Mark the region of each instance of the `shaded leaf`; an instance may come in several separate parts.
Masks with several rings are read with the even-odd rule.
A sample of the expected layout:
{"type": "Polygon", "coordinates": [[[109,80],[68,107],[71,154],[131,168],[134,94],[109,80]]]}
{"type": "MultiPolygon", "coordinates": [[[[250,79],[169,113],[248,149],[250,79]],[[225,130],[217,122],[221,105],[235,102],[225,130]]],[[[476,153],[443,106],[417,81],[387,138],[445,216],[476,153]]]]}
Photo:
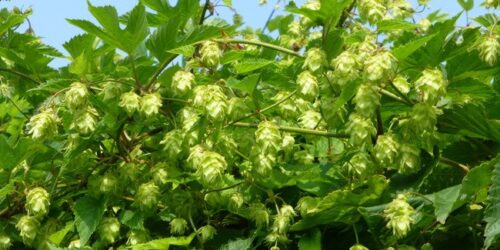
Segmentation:
{"type": "Polygon", "coordinates": [[[80,237],[80,241],[82,245],[86,244],[96,229],[100,222],[105,210],[105,201],[86,196],[81,198],[76,201],[74,209],[76,227],[80,237]]]}

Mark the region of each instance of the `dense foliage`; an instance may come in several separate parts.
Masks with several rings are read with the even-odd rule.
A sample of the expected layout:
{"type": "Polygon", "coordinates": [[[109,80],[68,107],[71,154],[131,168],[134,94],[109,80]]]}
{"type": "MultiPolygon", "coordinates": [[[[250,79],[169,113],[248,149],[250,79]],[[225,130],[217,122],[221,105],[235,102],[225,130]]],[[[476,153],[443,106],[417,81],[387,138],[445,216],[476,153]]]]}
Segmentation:
{"type": "Polygon", "coordinates": [[[57,70],[48,64],[62,53],[42,43],[30,28],[25,32],[18,31],[32,10],[0,10],[0,249],[165,249],[171,248],[220,249],[464,249],[499,248],[500,224],[500,59],[499,0],[485,0],[486,14],[469,19],[467,13],[475,7],[473,0],[458,0],[465,12],[450,17],[437,11],[420,20],[413,19],[416,12],[425,10],[426,0],[414,6],[403,0],[312,0],[301,6],[287,0],[286,14],[270,18],[264,29],[243,28],[242,19],[228,1],[179,0],[174,6],[166,0],[141,0],[134,9],[120,17],[113,6],[97,7],[88,2],[88,9],[98,22],[71,19],[67,21],[85,31],[64,44],[70,64],[57,70]],[[235,11],[234,20],[223,20],[215,16],[219,7],[235,11]],[[467,26],[456,24],[460,16],[467,16],[467,26]]]}

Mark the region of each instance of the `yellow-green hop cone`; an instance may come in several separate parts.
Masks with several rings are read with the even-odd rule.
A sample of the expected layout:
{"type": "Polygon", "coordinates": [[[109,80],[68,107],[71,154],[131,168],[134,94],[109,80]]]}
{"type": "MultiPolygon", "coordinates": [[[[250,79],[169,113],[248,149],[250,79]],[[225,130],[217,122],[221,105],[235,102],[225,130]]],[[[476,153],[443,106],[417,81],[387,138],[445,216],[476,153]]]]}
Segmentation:
{"type": "Polygon", "coordinates": [[[497,62],[497,60],[500,54],[500,35],[491,34],[482,38],[482,40],[479,45],[478,47],[480,54],[481,59],[490,66],[494,66],[497,62]]]}
{"type": "Polygon", "coordinates": [[[436,107],[432,106],[431,104],[423,103],[418,103],[414,105],[411,114],[411,120],[413,124],[413,128],[417,135],[417,136],[421,136],[423,132],[432,132],[435,130],[435,126],[437,122],[437,115],[438,111],[436,107]]]}
{"type": "Polygon", "coordinates": [[[299,74],[297,78],[298,91],[300,95],[308,99],[313,99],[317,97],[319,93],[319,87],[317,79],[311,72],[306,70],[299,74]]]}
{"type": "Polygon", "coordinates": [[[276,158],[275,153],[268,153],[260,152],[261,150],[257,147],[256,146],[252,152],[252,156],[251,158],[253,165],[252,169],[257,173],[262,176],[264,176],[268,175],[276,163],[276,158]]]}
{"type": "Polygon", "coordinates": [[[301,115],[298,120],[298,124],[303,128],[310,129],[316,129],[323,130],[326,124],[324,122],[322,117],[320,113],[313,110],[308,110],[301,115]]]}
{"type": "Polygon", "coordinates": [[[147,116],[151,116],[157,114],[158,114],[159,110],[162,105],[162,102],[161,97],[159,93],[151,93],[144,95],[141,99],[140,104],[140,108],[141,112],[147,116]]]}
{"type": "Polygon", "coordinates": [[[296,151],[293,156],[294,160],[298,163],[306,165],[312,164],[314,160],[314,155],[313,155],[306,150],[299,150],[301,151],[296,151]]]}
{"type": "Polygon", "coordinates": [[[178,159],[179,154],[182,152],[182,146],[184,139],[184,133],[179,129],[174,129],[165,134],[165,135],[162,141],[160,141],[160,144],[164,145],[164,151],[166,152],[168,160],[174,160],[178,159]]]}
{"type": "Polygon", "coordinates": [[[170,223],[170,231],[172,234],[181,235],[185,233],[187,229],[187,222],[185,219],[179,218],[174,218],[170,223]]]}
{"type": "Polygon", "coordinates": [[[209,186],[213,185],[218,180],[222,177],[224,172],[227,168],[227,164],[225,158],[221,155],[215,152],[211,151],[204,151],[201,156],[200,162],[194,167],[197,169],[196,175],[200,178],[200,180],[204,185],[209,186]]]}
{"type": "Polygon", "coordinates": [[[393,80],[393,84],[400,92],[404,94],[408,94],[410,92],[411,88],[411,86],[407,79],[401,75],[397,75],[393,80]]]}
{"type": "Polygon", "coordinates": [[[17,222],[16,227],[18,229],[23,240],[26,244],[31,244],[32,242],[36,237],[38,231],[40,227],[40,223],[37,218],[30,216],[26,215],[21,217],[19,221],[17,222]]]}
{"type": "Polygon", "coordinates": [[[136,111],[140,109],[141,103],[140,105],[141,99],[141,97],[134,92],[130,91],[122,94],[120,100],[119,106],[125,109],[126,112],[130,115],[136,111]]]}
{"type": "Polygon", "coordinates": [[[43,110],[39,113],[31,117],[27,125],[28,129],[28,133],[32,136],[33,139],[38,139],[49,138],[57,134],[57,122],[58,124],[57,110],[52,108],[48,108],[43,110]]]}
{"type": "Polygon", "coordinates": [[[394,56],[390,52],[383,50],[376,52],[373,56],[369,56],[364,63],[364,70],[366,79],[373,82],[382,80],[388,78],[392,74],[396,64],[394,56]]]}
{"type": "Polygon", "coordinates": [[[127,245],[135,245],[147,242],[149,240],[149,236],[147,232],[143,230],[131,230],[128,234],[127,245]]]}
{"type": "Polygon", "coordinates": [[[406,199],[407,199],[405,195],[400,194],[390,203],[388,205],[384,211],[384,216],[387,221],[386,227],[392,230],[393,235],[397,237],[397,238],[401,238],[407,235],[411,228],[411,225],[414,221],[412,217],[415,212],[414,208],[409,204],[407,203],[406,199]]]}
{"type": "Polygon", "coordinates": [[[205,242],[209,240],[213,239],[213,238],[217,232],[217,231],[213,226],[209,225],[202,226],[204,227],[199,228],[199,234],[202,241],[205,242]]]}
{"type": "Polygon", "coordinates": [[[85,135],[86,135],[94,131],[96,127],[98,112],[97,114],[97,110],[92,107],[88,107],[84,110],[76,111],[73,124],[72,123],[71,128],[75,128],[80,134],[85,135]]]}
{"type": "Polygon", "coordinates": [[[346,163],[348,172],[353,176],[357,177],[358,178],[363,179],[372,173],[373,173],[373,169],[374,167],[369,155],[366,153],[362,152],[358,152],[350,159],[348,163],[346,163]]]}
{"type": "Polygon", "coordinates": [[[379,0],[361,0],[358,5],[360,18],[367,21],[371,24],[375,24],[379,21],[383,19],[383,18],[386,14],[386,9],[383,2],[379,0]]]}
{"type": "Polygon", "coordinates": [[[138,189],[134,199],[136,204],[142,209],[145,210],[149,210],[155,208],[158,202],[158,198],[160,194],[160,191],[158,187],[154,182],[147,182],[149,183],[144,183],[140,185],[138,189]]]}
{"type": "Polygon", "coordinates": [[[243,117],[250,112],[249,106],[245,103],[245,99],[237,97],[234,97],[229,100],[228,104],[228,108],[227,112],[231,120],[235,120],[239,119],[243,117]]]}
{"type": "Polygon", "coordinates": [[[404,174],[408,174],[416,172],[420,169],[420,149],[415,146],[411,144],[402,144],[400,148],[398,166],[398,172],[404,174]]]}
{"type": "Polygon", "coordinates": [[[356,244],[352,246],[348,249],[351,250],[369,250],[368,248],[360,244],[356,244]]]}
{"type": "Polygon", "coordinates": [[[44,189],[40,187],[37,187],[30,190],[29,191],[26,197],[26,209],[30,215],[31,215],[39,217],[46,215],[48,213],[50,206],[50,200],[49,193],[44,189]]]}
{"type": "Polygon", "coordinates": [[[365,117],[369,118],[373,116],[380,105],[380,100],[381,96],[377,90],[377,87],[370,84],[364,84],[359,87],[357,92],[353,100],[355,104],[355,109],[357,113],[365,117]]]}
{"type": "Polygon", "coordinates": [[[210,68],[218,66],[219,63],[222,55],[222,52],[219,47],[217,43],[211,41],[207,41],[203,43],[202,44],[200,51],[201,57],[201,61],[205,66],[210,68]]]}
{"type": "Polygon", "coordinates": [[[12,244],[10,237],[2,233],[0,233],[0,250],[6,250],[10,248],[12,244]]]}
{"type": "Polygon", "coordinates": [[[220,86],[216,85],[204,85],[196,87],[194,90],[193,105],[196,109],[203,110],[211,119],[217,121],[221,121],[225,119],[228,111],[228,99],[223,90],[220,86]]]}
{"type": "Polygon", "coordinates": [[[419,98],[421,102],[427,102],[432,104],[436,103],[439,99],[446,94],[446,88],[448,84],[442,72],[438,69],[427,69],[423,71],[421,76],[416,80],[415,85],[419,98]]]}
{"type": "Polygon", "coordinates": [[[327,64],[326,57],[326,55],[324,51],[318,48],[312,48],[308,50],[306,54],[306,58],[304,63],[303,68],[308,69],[314,72],[320,69],[327,64]]]}
{"type": "Polygon", "coordinates": [[[232,194],[229,200],[229,207],[235,210],[237,210],[241,208],[243,206],[244,202],[244,198],[242,194],[240,193],[236,193],[232,194]]]}
{"type": "Polygon", "coordinates": [[[349,140],[352,145],[359,146],[364,146],[371,145],[372,136],[375,136],[377,131],[372,121],[367,118],[355,113],[354,113],[349,116],[349,121],[347,125],[346,131],[351,135],[349,140]]]}
{"type": "Polygon", "coordinates": [[[263,228],[268,226],[269,224],[270,217],[268,209],[266,208],[264,204],[260,203],[255,203],[250,206],[251,219],[252,218],[255,222],[257,227],[259,228],[263,228]]]}
{"type": "Polygon", "coordinates": [[[76,82],[72,83],[69,89],[65,94],[65,102],[71,110],[75,111],[87,105],[88,97],[88,89],[86,85],[80,82],[76,82]]]}
{"type": "Polygon", "coordinates": [[[348,79],[354,78],[359,75],[359,71],[361,66],[358,56],[354,53],[350,51],[346,50],[340,54],[334,59],[332,60],[331,64],[332,66],[335,70],[335,74],[340,77],[345,78],[350,78],[348,79]]]}
{"type": "Polygon", "coordinates": [[[282,138],[279,128],[276,124],[270,121],[263,121],[265,122],[260,122],[256,131],[255,134],[256,141],[259,146],[262,153],[274,153],[280,150],[281,146],[282,138]]]}
{"type": "Polygon", "coordinates": [[[377,142],[373,149],[373,155],[377,161],[382,167],[387,168],[398,168],[394,164],[397,158],[399,150],[399,143],[397,142],[392,134],[387,134],[383,135],[378,135],[377,142]]]}
{"type": "MultiPolygon", "coordinates": [[[[14,90],[14,88],[9,85],[5,83],[1,83],[0,86],[0,96],[6,97],[8,98],[12,98],[12,94],[14,90]]],[[[2,78],[0,76],[0,82],[2,78]]]]}
{"type": "Polygon", "coordinates": [[[173,75],[172,80],[172,88],[173,92],[177,95],[182,96],[189,92],[192,88],[192,87],[195,83],[195,75],[188,71],[179,70],[173,75]]]}
{"type": "Polygon", "coordinates": [[[485,0],[484,2],[484,6],[487,8],[500,8],[500,0],[485,0]]]}
{"type": "Polygon", "coordinates": [[[120,233],[120,223],[117,218],[113,217],[106,217],[102,219],[98,228],[98,232],[99,236],[105,243],[109,244],[115,242],[115,240],[119,237],[120,233]]]}

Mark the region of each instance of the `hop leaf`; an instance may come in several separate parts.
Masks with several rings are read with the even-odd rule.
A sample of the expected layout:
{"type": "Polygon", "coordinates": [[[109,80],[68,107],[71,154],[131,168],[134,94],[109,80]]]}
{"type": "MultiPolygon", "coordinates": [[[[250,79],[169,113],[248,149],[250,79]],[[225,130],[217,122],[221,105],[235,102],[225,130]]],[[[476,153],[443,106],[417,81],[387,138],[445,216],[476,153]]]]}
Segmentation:
{"type": "Polygon", "coordinates": [[[31,134],[33,139],[49,138],[57,134],[57,125],[58,119],[56,110],[52,108],[48,108],[50,109],[45,109],[39,113],[31,117],[27,125],[29,129],[28,133],[31,134]]]}
{"type": "Polygon", "coordinates": [[[195,75],[188,71],[184,71],[180,70],[175,73],[172,78],[172,89],[174,93],[180,96],[184,95],[191,90],[193,84],[195,84],[195,75]]]}
{"type": "Polygon", "coordinates": [[[88,89],[86,85],[80,82],[76,82],[72,83],[69,89],[65,94],[65,102],[72,111],[75,111],[87,105],[88,93],[88,89]]]}
{"type": "Polygon", "coordinates": [[[400,194],[388,205],[384,211],[384,216],[388,222],[387,222],[386,226],[391,229],[393,233],[397,238],[401,238],[407,235],[411,228],[411,225],[414,221],[412,217],[415,212],[413,207],[406,202],[406,196],[400,194]]]}
{"type": "Polygon", "coordinates": [[[115,240],[119,237],[120,231],[120,223],[117,218],[113,217],[106,217],[102,219],[100,224],[98,228],[98,232],[101,239],[105,242],[109,244],[115,242],[115,240]]]}
{"type": "Polygon", "coordinates": [[[185,233],[187,229],[187,221],[181,218],[174,218],[170,223],[170,232],[173,234],[181,235],[185,233]]]}
{"type": "Polygon", "coordinates": [[[147,116],[151,116],[157,114],[159,111],[159,109],[162,105],[161,97],[159,93],[149,93],[142,97],[140,101],[140,108],[141,112],[145,114],[147,116]]]}
{"type": "Polygon", "coordinates": [[[40,226],[40,223],[37,218],[31,216],[25,215],[26,216],[22,216],[16,225],[16,227],[19,231],[22,238],[25,243],[30,244],[32,243],[36,236],[40,226]]]}
{"type": "Polygon", "coordinates": [[[48,193],[45,189],[40,187],[36,187],[28,191],[28,193],[26,197],[26,208],[29,214],[39,217],[46,215],[49,209],[50,205],[50,198],[48,193]]]}

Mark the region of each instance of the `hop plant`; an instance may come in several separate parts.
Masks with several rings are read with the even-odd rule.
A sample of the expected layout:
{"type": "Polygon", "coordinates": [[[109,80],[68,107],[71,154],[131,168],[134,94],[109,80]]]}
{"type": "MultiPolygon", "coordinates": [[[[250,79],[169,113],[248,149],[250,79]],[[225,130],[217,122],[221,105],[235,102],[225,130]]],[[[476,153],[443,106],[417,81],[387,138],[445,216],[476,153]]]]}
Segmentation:
{"type": "Polygon", "coordinates": [[[243,98],[234,97],[229,100],[228,105],[228,109],[227,111],[230,119],[235,120],[236,120],[242,117],[250,111],[243,98]]]}
{"type": "Polygon", "coordinates": [[[90,190],[97,193],[108,194],[114,194],[118,189],[118,179],[114,174],[110,173],[106,173],[105,175],[101,176],[93,176],[93,177],[89,179],[88,185],[90,190]]]}
{"type": "Polygon", "coordinates": [[[368,248],[360,244],[356,244],[352,246],[348,249],[351,250],[369,250],[368,248]]]}
{"type": "Polygon", "coordinates": [[[11,241],[10,237],[4,234],[5,233],[0,233],[0,250],[6,250],[10,248],[12,244],[11,241]]]}
{"type": "MultiPolygon", "coordinates": [[[[9,85],[5,83],[1,83],[0,86],[0,97],[3,96],[3,97],[12,98],[12,94],[14,90],[14,88],[9,85]]],[[[0,80],[1,82],[1,77],[0,80]]]]}
{"type": "Polygon", "coordinates": [[[203,110],[211,118],[216,121],[222,121],[226,117],[228,106],[227,96],[223,92],[222,88],[216,85],[202,85],[204,86],[199,86],[194,89],[194,93],[193,104],[196,108],[203,110]]]}
{"type": "Polygon", "coordinates": [[[324,66],[326,65],[326,55],[324,51],[319,48],[312,48],[307,51],[306,56],[303,67],[304,69],[308,69],[313,72],[314,72],[320,69],[324,66]]]}
{"type": "Polygon", "coordinates": [[[378,48],[378,47],[376,43],[376,37],[371,35],[367,35],[363,41],[363,42],[353,45],[352,49],[357,55],[360,62],[364,62],[365,61],[374,54],[375,54],[378,48]]]}
{"type": "Polygon", "coordinates": [[[30,244],[31,244],[36,237],[38,231],[40,227],[40,223],[38,219],[34,217],[26,215],[20,218],[16,225],[16,227],[19,231],[22,238],[25,243],[30,244]]]}
{"type": "Polygon", "coordinates": [[[106,217],[102,219],[98,228],[98,232],[99,236],[102,240],[108,244],[115,242],[115,240],[119,237],[120,233],[120,223],[117,218],[113,217],[106,217]]]}
{"type": "Polygon", "coordinates": [[[39,113],[31,117],[27,125],[29,129],[28,133],[31,134],[32,138],[35,139],[49,138],[57,134],[57,127],[58,119],[56,110],[52,108],[48,108],[43,110],[39,113]]]}
{"type": "Polygon", "coordinates": [[[298,90],[299,94],[306,98],[311,99],[317,97],[317,96],[319,92],[319,86],[317,80],[317,79],[311,72],[306,70],[307,71],[304,71],[298,75],[297,80],[298,90]]]}
{"type": "Polygon", "coordinates": [[[257,152],[261,150],[257,149],[253,151],[257,153],[254,153],[252,158],[253,168],[256,172],[262,176],[267,176],[272,169],[273,167],[276,163],[276,157],[274,153],[269,153],[257,152]]]}
{"type": "Polygon", "coordinates": [[[350,115],[346,131],[351,135],[349,140],[352,145],[361,146],[366,145],[370,145],[372,136],[375,136],[377,131],[372,121],[371,120],[360,115],[355,113],[350,115]]]}
{"type": "Polygon", "coordinates": [[[149,238],[149,236],[147,232],[143,230],[131,230],[128,234],[127,245],[136,245],[138,244],[147,242],[149,238]]]}
{"type": "Polygon", "coordinates": [[[160,144],[164,145],[164,151],[166,151],[168,159],[173,160],[178,159],[179,154],[182,152],[182,145],[184,140],[184,136],[182,131],[179,129],[174,129],[165,134],[165,135],[162,141],[160,141],[160,144]]]}
{"type": "Polygon", "coordinates": [[[418,136],[421,136],[423,132],[432,132],[435,130],[435,126],[437,122],[437,108],[429,104],[423,103],[418,103],[414,105],[412,110],[411,115],[412,126],[418,136]]]}
{"type": "Polygon", "coordinates": [[[498,0],[485,0],[484,2],[484,6],[487,8],[500,8],[500,1],[498,0]]]}
{"type": "Polygon", "coordinates": [[[360,0],[359,5],[358,4],[360,17],[364,20],[368,21],[371,24],[375,24],[382,19],[385,15],[387,10],[386,9],[383,2],[379,0],[360,0]]]}
{"type": "Polygon", "coordinates": [[[364,84],[359,87],[355,96],[353,100],[355,104],[355,109],[357,113],[363,116],[368,118],[373,116],[380,105],[380,99],[381,97],[377,90],[377,87],[370,84],[364,84]]]}
{"type": "Polygon", "coordinates": [[[443,74],[440,70],[436,69],[427,69],[423,71],[421,76],[416,80],[415,85],[420,101],[425,102],[431,103],[433,104],[437,102],[440,97],[446,94],[446,88],[448,84],[443,74]]]}
{"type": "Polygon", "coordinates": [[[411,16],[413,12],[412,6],[408,1],[404,0],[390,0],[388,4],[390,6],[388,7],[395,18],[406,18],[411,16]]]}
{"type": "Polygon", "coordinates": [[[368,175],[369,174],[373,172],[373,163],[370,159],[370,158],[368,154],[364,152],[358,152],[351,158],[347,164],[347,168],[348,172],[354,176],[362,179],[368,175]]]}
{"type": "Polygon", "coordinates": [[[490,34],[482,38],[480,44],[479,42],[478,51],[479,49],[481,59],[490,66],[494,66],[497,62],[497,60],[500,54],[500,36],[494,34],[490,34]]]}
{"type": "Polygon", "coordinates": [[[222,53],[217,43],[211,41],[207,41],[203,43],[202,42],[201,50],[200,48],[201,61],[205,66],[211,68],[211,67],[215,67],[219,64],[222,53]]]}
{"type": "Polygon", "coordinates": [[[143,96],[140,101],[140,108],[141,112],[147,116],[151,116],[156,114],[160,111],[159,110],[162,105],[161,97],[159,93],[150,93],[143,96]]]}
{"type": "Polygon", "coordinates": [[[373,155],[379,164],[383,166],[389,168],[394,168],[392,164],[396,161],[398,154],[399,144],[396,140],[392,134],[379,135],[377,139],[377,143],[373,149],[373,155]]]}
{"type": "Polygon", "coordinates": [[[420,158],[420,149],[411,144],[403,144],[400,146],[399,161],[398,172],[404,174],[408,174],[416,172],[419,170],[420,158]]]}
{"type": "Polygon", "coordinates": [[[284,234],[287,232],[291,222],[290,218],[281,214],[275,215],[271,229],[274,232],[280,234],[284,234]]]}
{"type": "Polygon", "coordinates": [[[290,96],[290,92],[286,91],[281,91],[271,98],[274,102],[278,103],[279,101],[278,108],[280,112],[283,117],[290,118],[296,117],[297,113],[297,107],[294,101],[293,97],[288,97],[290,96]]]}
{"type": "Polygon", "coordinates": [[[428,32],[427,31],[432,24],[430,20],[426,18],[424,18],[420,20],[417,24],[420,29],[424,32],[428,32]]]}
{"type": "Polygon", "coordinates": [[[182,130],[186,132],[191,130],[195,124],[199,121],[199,115],[194,108],[190,107],[185,107],[179,111],[178,115],[180,119],[180,123],[182,124],[182,130]]]}
{"type": "Polygon", "coordinates": [[[141,103],[141,97],[134,92],[130,91],[122,94],[120,100],[119,106],[125,109],[128,114],[130,115],[136,111],[140,109],[141,103]]]}
{"type": "Polygon", "coordinates": [[[298,120],[299,125],[303,128],[312,129],[320,129],[324,128],[325,124],[322,120],[323,120],[322,116],[320,113],[313,110],[308,110],[301,115],[298,120]]]}
{"type": "Polygon", "coordinates": [[[217,231],[213,226],[209,225],[205,225],[199,229],[199,234],[202,241],[205,242],[213,238],[217,232],[217,231]]]}
{"type": "Polygon", "coordinates": [[[50,198],[49,194],[44,188],[40,187],[36,187],[28,191],[26,198],[26,202],[25,206],[28,213],[37,217],[45,216],[48,212],[50,207],[50,198]]]}
{"type": "Polygon", "coordinates": [[[411,86],[405,77],[401,75],[397,75],[393,80],[393,84],[400,92],[404,94],[408,94],[410,92],[411,86]]]}
{"type": "Polygon", "coordinates": [[[384,211],[384,218],[388,221],[386,225],[392,232],[397,238],[401,238],[407,235],[411,228],[411,225],[414,221],[412,217],[415,212],[414,208],[409,204],[407,203],[407,199],[405,195],[399,194],[386,208],[384,211]]]}
{"type": "Polygon", "coordinates": [[[65,94],[65,102],[71,110],[75,111],[87,105],[88,97],[88,89],[86,85],[80,82],[76,82],[72,83],[69,89],[65,94]]]}
{"type": "Polygon", "coordinates": [[[207,185],[211,185],[215,184],[218,179],[222,176],[224,172],[227,168],[227,164],[224,157],[216,152],[208,151],[204,151],[201,156],[201,159],[195,167],[197,170],[196,174],[200,178],[201,182],[207,185]]]}
{"type": "Polygon", "coordinates": [[[364,64],[364,68],[366,79],[370,81],[379,81],[389,77],[395,67],[395,59],[393,55],[389,52],[385,50],[380,50],[372,56],[368,57],[364,64]]]}
{"type": "Polygon", "coordinates": [[[308,164],[312,164],[314,160],[314,156],[312,154],[305,150],[303,150],[295,152],[293,156],[294,160],[301,164],[308,165],[308,164]]]}
{"type": "Polygon", "coordinates": [[[98,116],[97,110],[92,107],[88,107],[84,110],[76,113],[74,121],[71,127],[76,129],[79,133],[84,135],[90,133],[94,131],[96,127],[96,120],[97,114],[98,116]]]}
{"type": "Polygon", "coordinates": [[[109,100],[114,99],[120,96],[121,95],[123,90],[122,89],[121,85],[110,81],[103,84],[103,93],[102,91],[103,99],[105,100],[109,100]]]}
{"type": "Polygon", "coordinates": [[[317,11],[320,10],[321,6],[321,2],[317,0],[308,0],[304,3],[303,8],[305,8],[311,10],[317,11]]]}
{"type": "Polygon", "coordinates": [[[229,206],[234,209],[237,210],[241,208],[243,206],[244,202],[244,198],[242,194],[240,193],[235,193],[231,195],[229,201],[229,206]]]}
{"type": "Polygon", "coordinates": [[[192,87],[195,83],[195,78],[194,74],[188,71],[179,70],[173,75],[172,80],[172,88],[173,92],[177,95],[182,96],[189,92],[192,88],[192,87]]]}
{"type": "Polygon", "coordinates": [[[287,151],[293,150],[292,149],[295,143],[295,138],[292,136],[287,134],[283,136],[283,138],[281,146],[282,150],[287,151]]]}
{"type": "Polygon", "coordinates": [[[358,56],[354,53],[348,50],[344,51],[331,61],[331,65],[335,70],[336,75],[342,78],[346,78],[351,79],[357,77],[359,74],[359,70],[361,65],[358,56]]]}
{"type": "Polygon", "coordinates": [[[282,139],[281,134],[277,125],[269,121],[265,121],[260,123],[259,124],[255,134],[256,141],[259,146],[262,153],[274,153],[280,150],[281,143],[282,139]]]}
{"type": "Polygon", "coordinates": [[[266,227],[269,225],[270,215],[268,210],[263,203],[255,203],[250,206],[251,219],[252,218],[255,222],[257,226],[257,227],[262,228],[266,227]]]}
{"type": "Polygon", "coordinates": [[[153,208],[157,205],[159,196],[160,195],[160,191],[157,185],[153,182],[148,182],[140,185],[135,195],[135,199],[134,199],[136,203],[141,209],[145,210],[149,210],[153,208]]]}
{"type": "Polygon", "coordinates": [[[181,235],[185,233],[187,229],[187,222],[185,219],[179,218],[175,218],[170,221],[170,232],[173,234],[181,235]]]}

